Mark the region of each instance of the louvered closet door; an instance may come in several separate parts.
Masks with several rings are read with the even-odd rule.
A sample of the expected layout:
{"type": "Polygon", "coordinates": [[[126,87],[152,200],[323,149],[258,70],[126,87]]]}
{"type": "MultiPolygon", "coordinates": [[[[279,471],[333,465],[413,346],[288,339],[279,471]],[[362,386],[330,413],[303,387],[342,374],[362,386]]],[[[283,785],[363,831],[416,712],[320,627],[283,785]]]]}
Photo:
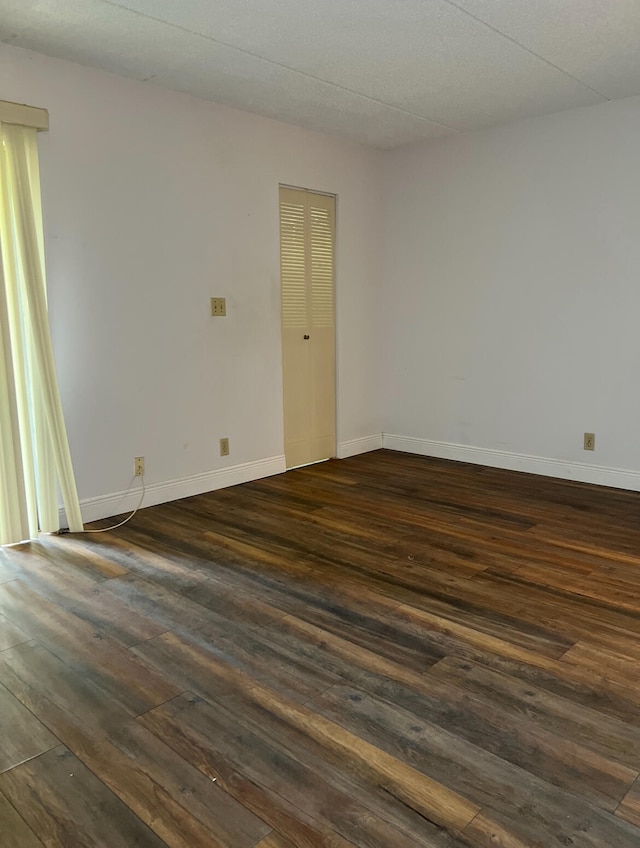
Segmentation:
{"type": "Polygon", "coordinates": [[[280,196],[281,281],[285,456],[289,468],[335,456],[335,336],[334,299],[335,197],[281,187],[280,196]]]}

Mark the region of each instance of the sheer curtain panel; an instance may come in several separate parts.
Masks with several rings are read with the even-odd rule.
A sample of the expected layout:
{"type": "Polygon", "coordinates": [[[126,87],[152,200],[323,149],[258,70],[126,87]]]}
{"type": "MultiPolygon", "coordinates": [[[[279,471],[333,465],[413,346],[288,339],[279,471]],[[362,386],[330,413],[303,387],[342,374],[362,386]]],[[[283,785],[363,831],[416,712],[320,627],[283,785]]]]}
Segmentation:
{"type": "Polygon", "coordinates": [[[52,532],[59,529],[58,488],[61,494],[70,531],[81,531],[83,527],[56,376],[47,312],[41,201],[36,128],[0,121],[0,544],[10,544],[35,537],[39,531],[52,532]]]}

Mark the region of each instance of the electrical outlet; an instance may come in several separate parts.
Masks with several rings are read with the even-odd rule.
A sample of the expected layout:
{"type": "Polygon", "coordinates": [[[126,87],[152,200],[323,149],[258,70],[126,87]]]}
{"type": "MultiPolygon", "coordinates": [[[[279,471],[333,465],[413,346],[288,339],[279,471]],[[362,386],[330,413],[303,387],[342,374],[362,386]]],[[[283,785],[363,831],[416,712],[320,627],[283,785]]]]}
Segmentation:
{"type": "Polygon", "coordinates": [[[588,433],[584,433],[583,449],[589,451],[595,451],[595,433],[588,433]]]}
{"type": "Polygon", "coordinates": [[[210,297],[211,311],[211,315],[218,317],[222,316],[226,316],[226,299],[223,297],[210,297]]]}
{"type": "Polygon", "coordinates": [[[145,457],[134,457],[134,476],[139,477],[144,476],[145,470],[145,457]]]}
{"type": "Polygon", "coordinates": [[[229,442],[229,438],[225,437],[220,439],[220,456],[228,456],[230,452],[229,442]]]}

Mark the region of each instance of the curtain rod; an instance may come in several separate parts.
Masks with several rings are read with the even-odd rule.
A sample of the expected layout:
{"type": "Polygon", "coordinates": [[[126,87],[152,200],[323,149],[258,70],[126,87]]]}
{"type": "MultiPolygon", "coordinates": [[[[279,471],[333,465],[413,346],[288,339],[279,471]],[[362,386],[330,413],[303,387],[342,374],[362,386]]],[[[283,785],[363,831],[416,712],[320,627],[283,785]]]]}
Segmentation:
{"type": "Polygon", "coordinates": [[[47,131],[49,128],[49,115],[46,109],[0,100],[0,122],[19,125],[34,128],[38,131],[47,131]]]}

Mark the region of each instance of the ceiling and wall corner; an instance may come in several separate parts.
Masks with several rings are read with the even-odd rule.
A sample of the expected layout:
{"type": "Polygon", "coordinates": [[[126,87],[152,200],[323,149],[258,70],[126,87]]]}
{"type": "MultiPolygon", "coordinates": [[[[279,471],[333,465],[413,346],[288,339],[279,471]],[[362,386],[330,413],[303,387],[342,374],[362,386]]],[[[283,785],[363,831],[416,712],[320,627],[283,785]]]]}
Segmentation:
{"type": "Polygon", "coordinates": [[[102,69],[384,149],[529,117],[640,94],[640,4],[633,0],[337,0],[304,3],[299,0],[180,0],[0,0],[0,41],[102,69]]]}

